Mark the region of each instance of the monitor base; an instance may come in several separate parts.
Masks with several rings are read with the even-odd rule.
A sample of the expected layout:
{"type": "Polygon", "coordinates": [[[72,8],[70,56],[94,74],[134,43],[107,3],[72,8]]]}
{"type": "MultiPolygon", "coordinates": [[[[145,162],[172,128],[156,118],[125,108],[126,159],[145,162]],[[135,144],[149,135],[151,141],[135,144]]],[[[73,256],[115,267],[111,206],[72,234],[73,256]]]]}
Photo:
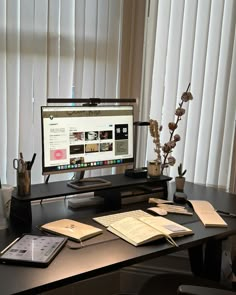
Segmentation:
{"type": "Polygon", "coordinates": [[[81,178],[83,179],[78,179],[71,181],[68,182],[67,185],[76,189],[79,191],[90,191],[94,188],[106,188],[107,186],[111,186],[112,184],[111,182],[102,178],[81,178]]]}

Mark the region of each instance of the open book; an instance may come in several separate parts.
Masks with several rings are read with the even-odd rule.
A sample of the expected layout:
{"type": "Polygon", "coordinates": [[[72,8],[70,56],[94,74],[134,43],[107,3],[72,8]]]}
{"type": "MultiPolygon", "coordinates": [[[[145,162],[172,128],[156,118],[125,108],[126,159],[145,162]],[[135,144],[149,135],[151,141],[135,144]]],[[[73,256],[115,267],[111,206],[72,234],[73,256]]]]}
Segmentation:
{"type": "Polygon", "coordinates": [[[70,239],[80,242],[91,237],[93,237],[101,233],[102,233],[102,229],[83,223],[76,221],[68,219],[63,219],[45,224],[41,226],[41,229],[46,231],[49,232],[62,235],[67,237],[70,239]]]}
{"type": "Polygon", "coordinates": [[[164,238],[173,245],[177,246],[173,239],[175,237],[185,236],[186,235],[193,234],[192,230],[179,224],[169,220],[166,218],[158,216],[158,217],[151,216],[149,217],[142,217],[138,218],[131,217],[127,217],[113,223],[108,227],[108,230],[113,233],[130,243],[136,246],[142,245],[149,242],[163,238],[164,238]]]}
{"type": "Polygon", "coordinates": [[[227,224],[220,215],[216,212],[214,208],[211,204],[210,202],[203,200],[189,200],[190,204],[192,205],[195,212],[198,216],[200,220],[201,220],[205,227],[227,227],[227,224]]]}

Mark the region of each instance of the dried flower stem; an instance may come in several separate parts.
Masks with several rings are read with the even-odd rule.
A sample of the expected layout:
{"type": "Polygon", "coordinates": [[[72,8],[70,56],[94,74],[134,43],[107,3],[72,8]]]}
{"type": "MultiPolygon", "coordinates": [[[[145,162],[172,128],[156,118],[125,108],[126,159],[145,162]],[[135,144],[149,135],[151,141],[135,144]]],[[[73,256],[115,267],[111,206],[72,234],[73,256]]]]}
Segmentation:
{"type": "Polygon", "coordinates": [[[160,144],[160,138],[158,122],[156,120],[152,120],[152,119],[148,122],[150,122],[150,126],[149,127],[151,136],[153,137],[153,142],[155,145],[154,151],[156,152],[157,156],[156,160],[155,160],[157,164],[159,163],[160,165],[161,161],[161,157],[160,144]]]}
{"type": "MultiPolygon", "coordinates": [[[[169,142],[171,142],[174,135],[174,133],[176,129],[178,126],[178,124],[181,119],[181,115],[178,115],[176,119],[175,126],[176,126],[175,129],[174,129],[170,131],[170,135],[169,142]]],[[[163,174],[163,171],[166,166],[166,164],[168,156],[172,151],[171,149],[170,151],[166,152],[164,156],[164,158],[161,169],[161,174],[163,174]]],[[[182,108],[184,101],[183,99],[179,104],[179,108],[182,108]]],[[[188,92],[190,86],[190,82],[187,88],[186,93],[188,92]]]]}

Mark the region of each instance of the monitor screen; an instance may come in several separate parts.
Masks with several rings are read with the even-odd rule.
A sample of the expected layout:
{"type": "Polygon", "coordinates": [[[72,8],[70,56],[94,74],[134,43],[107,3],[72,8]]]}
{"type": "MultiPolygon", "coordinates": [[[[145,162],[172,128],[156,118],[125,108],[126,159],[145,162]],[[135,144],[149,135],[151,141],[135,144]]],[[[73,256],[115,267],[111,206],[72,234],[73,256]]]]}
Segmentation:
{"type": "Polygon", "coordinates": [[[133,163],[133,106],[41,106],[42,132],[42,169],[43,174],[51,174],[67,172],[73,172],[91,169],[96,169],[122,165],[133,163]]]}

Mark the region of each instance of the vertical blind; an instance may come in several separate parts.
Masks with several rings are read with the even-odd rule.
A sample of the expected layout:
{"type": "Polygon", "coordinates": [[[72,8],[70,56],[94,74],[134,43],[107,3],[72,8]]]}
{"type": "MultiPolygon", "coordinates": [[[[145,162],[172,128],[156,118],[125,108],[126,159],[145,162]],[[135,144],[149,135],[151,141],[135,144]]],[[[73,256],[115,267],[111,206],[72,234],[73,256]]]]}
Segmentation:
{"type": "MultiPolygon", "coordinates": [[[[176,159],[176,165],[169,170],[164,172],[173,177],[177,175],[177,167],[181,162],[187,170],[186,179],[192,182],[228,188],[230,172],[232,147],[236,109],[236,69],[235,65],[236,59],[236,40],[235,36],[236,10],[236,2],[232,0],[181,0],[177,1],[171,0],[159,0],[156,6],[156,18],[147,21],[155,25],[155,29],[149,38],[155,39],[153,62],[147,71],[151,72],[152,78],[145,82],[144,89],[149,88],[151,93],[149,97],[144,93],[143,98],[151,107],[142,116],[141,120],[156,119],[163,127],[161,134],[161,144],[169,140],[168,122],[173,121],[176,107],[180,101],[181,94],[185,91],[190,81],[194,100],[184,104],[186,111],[176,131],[182,137],[174,149],[173,155],[176,159]]],[[[147,142],[146,159],[150,160],[154,159],[154,153],[152,140],[148,134],[147,142]]],[[[150,6],[155,1],[150,0],[150,6]]]]}
{"type": "Polygon", "coordinates": [[[47,97],[53,98],[60,97],[72,97],[72,88],[76,97],[108,97],[115,98],[119,96],[120,43],[122,24],[122,9],[123,1],[93,0],[25,0],[18,1],[12,0],[0,0],[0,99],[1,103],[0,114],[0,174],[3,183],[15,184],[15,172],[12,166],[12,159],[18,156],[20,150],[24,154],[26,159],[30,160],[35,151],[37,154],[35,164],[32,171],[32,183],[42,181],[41,162],[41,137],[40,106],[45,105],[47,97]]]}

